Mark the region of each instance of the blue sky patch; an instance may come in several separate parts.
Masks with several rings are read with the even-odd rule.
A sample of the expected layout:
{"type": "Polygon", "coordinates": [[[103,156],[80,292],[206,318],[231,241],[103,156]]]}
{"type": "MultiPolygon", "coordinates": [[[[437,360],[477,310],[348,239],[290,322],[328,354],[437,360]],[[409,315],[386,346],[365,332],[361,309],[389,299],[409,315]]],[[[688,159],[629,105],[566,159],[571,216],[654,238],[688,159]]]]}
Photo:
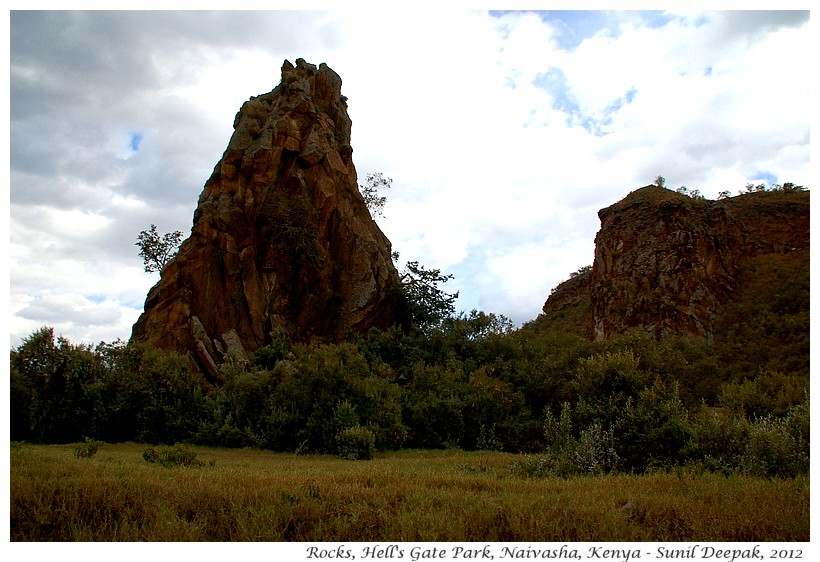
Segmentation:
{"type": "MultiPolygon", "coordinates": [[[[566,50],[574,50],[586,39],[591,38],[603,31],[609,36],[616,37],[620,35],[621,26],[626,23],[631,23],[639,27],[660,28],[674,20],[676,17],[662,11],[604,11],[582,10],[549,10],[528,12],[524,11],[518,13],[533,13],[539,16],[542,20],[551,24],[556,28],[557,33],[555,38],[560,48],[566,50]]],[[[501,17],[509,13],[517,13],[517,11],[489,11],[490,15],[494,17],[501,17]]]]}
{"type": "Polygon", "coordinates": [[[757,171],[752,177],[753,180],[758,181],[762,180],[763,181],[770,185],[777,183],[777,176],[770,172],[766,171],[757,171]]]}
{"type": "Polygon", "coordinates": [[[623,107],[633,101],[637,92],[636,88],[631,88],[622,96],[614,100],[605,108],[600,116],[590,115],[585,115],[578,104],[572,93],[565,74],[561,68],[552,67],[546,72],[538,75],[533,82],[535,86],[545,90],[553,96],[552,108],[560,111],[566,114],[566,122],[569,127],[579,125],[592,134],[600,137],[608,133],[605,128],[611,124],[613,115],[623,107]]]}
{"type": "Polygon", "coordinates": [[[571,94],[566,77],[562,69],[555,67],[551,67],[545,73],[539,74],[533,82],[535,86],[549,92],[553,97],[552,107],[566,113],[575,113],[579,112],[579,107],[571,94]]]}
{"type": "Polygon", "coordinates": [[[143,135],[140,133],[131,133],[130,142],[130,148],[132,152],[138,152],[140,148],[141,143],[143,139],[143,135]]]}

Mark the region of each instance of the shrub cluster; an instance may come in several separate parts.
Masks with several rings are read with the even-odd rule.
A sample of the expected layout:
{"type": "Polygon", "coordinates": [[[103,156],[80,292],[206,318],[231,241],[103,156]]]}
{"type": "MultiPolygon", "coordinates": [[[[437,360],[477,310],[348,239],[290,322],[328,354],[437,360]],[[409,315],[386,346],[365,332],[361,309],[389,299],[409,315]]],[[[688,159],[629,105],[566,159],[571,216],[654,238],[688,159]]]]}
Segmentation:
{"type": "Polygon", "coordinates": [[[375,451],[375,437],[373,432],[359,425],[343,429],[336,434],[336,447],[337,455],[341,458],[351,460],[368,460],[372,459],[375,451]]]}
{"type": "Polygon", "coordinates": [[[76,447],[74,452],[74,456],[79,459],[82,458],[91,458],[98,452],[103,443],[99,441],[86,437],[84,442],[76,447]]]}
{"type": "Polygon", "coordinates": [[[176,444],[172,446],[145,449],[142,456],[147,462],[158,464],[166,468],[177,467],[198,467],[205,466],[205,462],[197,459],[198,454],[194,451],[180,444],[176,444]]]}
{"type": "MultiPolygon", "coordinates": [[[[788,476],[807,472],[809,459],[808,356],[787,370],[739,368],[724,344],[672,337],[657,341],[635,332],[598,343],[568,332],[544,329],[537,322],[514,331],[503,317],[477,312],[445,319],[434,330],[377,329],[346,344],[291,345],[284,334],[273,334],[271,345],[258,350],[251,365],[228,362],[222,366],[223,384],[210,386],[185,356],[121,342],[90,347],[55,338],[50,327],[35,332],[11,353],[11,440],[51,443],[78,443],[85,437],[106,442],[133,441],[150,444],[192,443],[223,447],[254,447],[280,451],[329,454],[348,459],[369,459],[379,450],[455,447],[523,453],[512,470],[533,476],[612,472],[643,472],[689,465],[708,470],[764,476],[788,476]]],[[[148,449],[145,457],[161,463],[185,458],[184,448],[148,449]]],[[[93,440],[79,447],[91,452],[93,440]]]]}

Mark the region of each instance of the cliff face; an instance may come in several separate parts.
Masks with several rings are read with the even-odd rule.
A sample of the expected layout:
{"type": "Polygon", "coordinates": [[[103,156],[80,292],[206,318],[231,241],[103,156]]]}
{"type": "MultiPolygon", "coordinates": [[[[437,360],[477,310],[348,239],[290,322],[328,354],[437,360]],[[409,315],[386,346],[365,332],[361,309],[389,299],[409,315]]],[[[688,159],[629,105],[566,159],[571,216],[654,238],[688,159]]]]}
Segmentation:
{"type": "Polygon", "coordinates": [[[641,328],[656,337],[672,334],[687,334],[712,339],[716,308],[731,299],[736,288],[738,275],[750,258],[761,254],[797,252],[807,260],[809,244],[809,191],[758,192],[716,201],[695,199],[657,186],[647,186],[631,193],[621,201],[600,211],[601,227],[595,239],[595,255],[592,270],[560,285],[545,303],[544,313],[553,315],[588,296],[587,333],[597,339],[604,339],[632,328],[641,328]]]}
{"type": "Polygon", "coordinates": [[[242,356],[268,343],[272,330],[283,329],[296,341],[337,341],[373,327],[390,324],[393,313],[387,294],[398,282],[398,274],[392,262],[390,242],[372,219],[358,189],[350,142],[351,124],[338,75],[324,64],[317,67],[298,58],[295,67],[286,60],[281,71],[281,83],[271,92],[248,100],[238,112],[229,145],[205,185],[195,212],[191,235],[183,243],[176,257],[163,268],[160,281],[148,294],[143,313],[133,328],[132,339],[163,348],[192,352],[206,371],[215,376],[217,363],[229,352],[242,356]]]}

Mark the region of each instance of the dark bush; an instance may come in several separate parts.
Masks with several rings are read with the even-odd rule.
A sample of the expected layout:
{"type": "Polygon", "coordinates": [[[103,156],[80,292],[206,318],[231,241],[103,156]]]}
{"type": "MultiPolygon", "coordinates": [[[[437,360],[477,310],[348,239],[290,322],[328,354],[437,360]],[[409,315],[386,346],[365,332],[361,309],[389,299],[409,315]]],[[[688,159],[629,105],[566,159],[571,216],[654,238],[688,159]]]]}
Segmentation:
{"type": "Polygon", "coordinates": [[[143,451],[143,459],[150,463],[156,463],[166,468],[177,467],[197,467],[204,466],[205,463],[197,460],[197,453],[179,444],[173,446],[169,446],[154,448],[149,448],[143,451]]]}
{"type": "Polygon", "coordinates": [[[82,458],[91,458],[98,452],[103,443],[87,437],[84,442],[76,447],[74,451],[74,456],[79,459],[82,458]]]}
{"type": "Polygon", "coordinates": [[[373,458],[375,447],[375,437],[372,431],[359,425],[344,429],[337,433],[335,438],[336,442],[336,454],[341,458],[349,460],[369,460],[373,458]]]}

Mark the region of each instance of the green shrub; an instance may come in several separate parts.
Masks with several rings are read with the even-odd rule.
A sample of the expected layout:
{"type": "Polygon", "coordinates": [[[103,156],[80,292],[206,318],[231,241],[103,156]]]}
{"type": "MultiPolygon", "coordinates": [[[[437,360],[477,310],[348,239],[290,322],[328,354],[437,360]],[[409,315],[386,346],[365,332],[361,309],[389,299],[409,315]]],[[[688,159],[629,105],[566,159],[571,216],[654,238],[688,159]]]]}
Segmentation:
{"type": "Polygon", "coordinates": [[[558,419],[549,410],[545,411],[543,427],[548,450],[545,454],[535,455],[523,455],[509,467],[513,473],[534,477],[567,477],[583,473],[592,474],[608,473],[618,468],[619,460],[612,428],[605,429],[598,423],[594,423],[581,430],[577,438],[572,434],[573,420],[572,406],[566,402],[558,419]]]}
{"type": "Polygon", "coordinates": [[[375,436],[372,431],[359,425],[341,430],[336,436],[337,455],[341,458],[349,460],[369,460],[373,458],[375,447],[375,436]]]}
{"type": "Polygon", "coordinates": [[[91,458],[97,453],[103,443],[99,441],[86,437],[84,442],[76,447],[74,451],[74,456],[79,459],[82,458],[91,458]]]}
{"type": "Polygon", "coordinates": [[[271,448],[333,454],[336,450],[335,436],[352,422],[370,428],[383,438],[380,446],[393,448],[396,441],[391,441],[391,434],[401,439],[400,387],[372,375],[366,357],[351,343],[321,345],[297,345],[292,348],[293,358],[278,362],[271,376],[275,385],[271,390],[265,406],[271,411],[265,431],[271,448]]]}
{"type": "Polygon", "coordinates": [[[571,444],[573,440],[572,433],[571,408],[571,404],[567,402],[563,404],[560,418],[556,418],[549,409],[545,409],[543,425],[545,442],[549,448],[559,450],[565,448],[571,444]]]}
{"type": "Polygon", "coordinates": [[[753,379],[723,384],[719,398],[720,404],[736,413],[744,415],[750,420],[767,416],[771,414],[778,417],[786,415],[792,406],[801,402],[809,387],[809,378],[793,375],[788,375],[775,371],[765,371],[753,379]]]}
{"type": "Polygon", "coordinates": [[[573,462],[582,472],[591,473],[607,473],[616,470],[619,460],[615,447],[615,441],[612,429],[605,430],[598,424],[594,424],[583,431],[572,449],[573,462]]]}
{"type": "Polygon", "coordinates": [[[290,352],[291,343],[289,336],[285,330],[280,328],[276,328],[270,333],[271,343],[258,349],[254,354],[253,361],[255,365],[264,369],[271,370],[275,367],[276,362],[285,359],[290,352]]]}
{"type": "Polygon", "coordinates": [[[717,472],[728,474],[737,471],[739,459],[745,448],[749,436],[750,424],[743,416],[738,416],[728,412],[704,407],[692,417],[690,441],[685,448],[685,455],[690,461],[703,464],[705,468],[717,472]]]}
{"type": "Polygon", "coordinates": [[[792,409],[786,418],[775,418],[770,416],[757,420],[751,424],[746,448],[739,460],[741,471],[752,476],[777,477],[792,477],[809,472],[809,445],[808,424],[809,409],[808,404],[792,409]]]}
{"type": "Polygon", "coordinates": [[[598,422],[602,427],[607,427],[616,421],[630,402],[636,398],[643,389],[650,385],[653,377],[639,368],[639,358],[630,350],[624,350],[595,355],[579,361],[574,384],[578,394],[578,401],[574,414],[581,427],[588,427],[598,422]]]}
{"type": "Polygon", "coordinates": [[[561,462],[561,459],[549,454],[540,454],[536,455],[524,454],[511,463],[509,468],[511,473],[519,476],[523,476],[535,478],[564,477],[571,475],[577,471],[577,467],[570,463],[561,462]]]}
{"type": "Polygon", "coordinates": [[[336,406],[333,418],[333,423],[338,430],[334,433],[360,425],[359,421],[359,417],[354,406],[347,399],[336,406]]]}
{"type": "Polygon", "coordinates": [[[140,367],[140,377],[143,381],[144,401],[137,417],[139,431],[136,438],[139,442],[150,443],[173,443],[191,440],[196,434],[200,423],[206,416],[205,394],[207,390],[204,376],[193,367],[189,357],[173,351],[154,349],[147,349],[142,355],[140,367]]]}
{"type": "Polygon", "coordinates": [[[503,447],[503,443],[496,437],[496,426],[494,425],[488,427],[481,423],[478,436],[476,443],[476,450],[502,451],[503,447]]]}
{"type": "Polygon", "coordinates": [[[155,448],[148,448],[143,453],[143,457],[147,462],[159,464],[166,468],[177,466],[188,467],[200,467],[206,464],[202,461],[198,461],[196,452],[186,448],[179,444],[178,445],[155,448]]]}
{"type": "Polygon", "coordinates": [[[420,361],[414,366],[411,376],[411,381],[404,389],[402,400],[402,414],[404,423],[408,430],[408,446],[412,448],[439,449],[461,442],[465,429],[465,422],[463,398],[465,382],[463,371],[429,366],[420,361]]]}
{"type": "Polygon", "coordinates": [[[688,419],[688,413],[679,397],[676,384],[664,384],[660,379],[656,379],[653,385],[642,390],[634,400],[630,400],[611,428],[614,432],[614,445],[620,458],[622,468],[627,471],[643,472],[653,465],[671,466],[683,460],[685,449],[690,439],[691,428],[688,419]]]}

